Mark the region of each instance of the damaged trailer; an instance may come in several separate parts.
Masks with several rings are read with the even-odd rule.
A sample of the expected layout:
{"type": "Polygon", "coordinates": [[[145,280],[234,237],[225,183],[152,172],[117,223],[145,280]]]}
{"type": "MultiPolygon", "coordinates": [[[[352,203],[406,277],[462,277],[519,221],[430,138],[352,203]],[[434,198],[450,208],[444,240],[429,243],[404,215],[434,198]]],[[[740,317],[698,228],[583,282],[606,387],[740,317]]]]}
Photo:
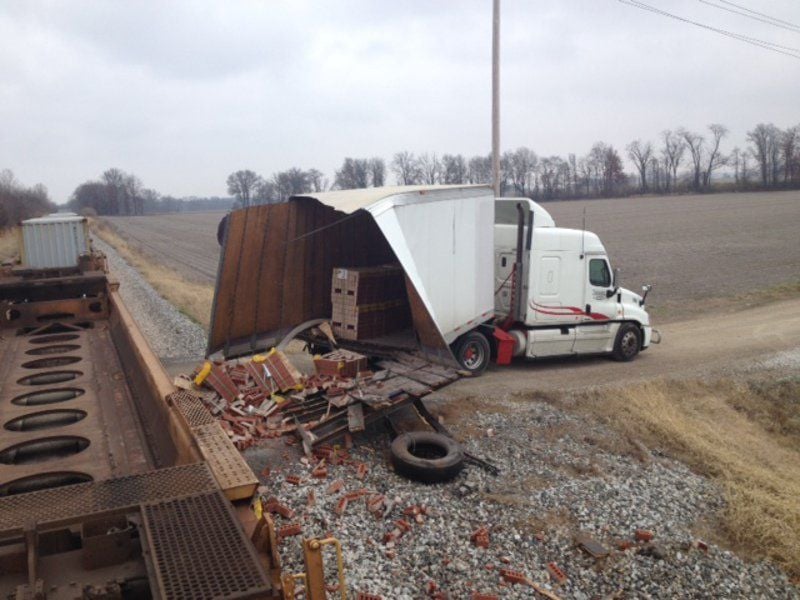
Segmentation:
{"type": "Polygon", "coordinates": [[[486,327],[484,339],[491,339],[494,311],[493,282],[494,198],[490,186],[402,186],[340,191],[293,196],[286,203],[255,206],[230,213],[226,219],[208,343],[208,356],[229,358],[263,351],[332,317],[332,275],[336,269],[360,269],[398,263],[405,274],[405,292],[411,315],[410,327],[392,334],[357,341],[343,340],[340,344],[374,356],[397,350],[414,352],[442,365],[465,367],[456,362],[453,352],[474,329],[486,327]]]}

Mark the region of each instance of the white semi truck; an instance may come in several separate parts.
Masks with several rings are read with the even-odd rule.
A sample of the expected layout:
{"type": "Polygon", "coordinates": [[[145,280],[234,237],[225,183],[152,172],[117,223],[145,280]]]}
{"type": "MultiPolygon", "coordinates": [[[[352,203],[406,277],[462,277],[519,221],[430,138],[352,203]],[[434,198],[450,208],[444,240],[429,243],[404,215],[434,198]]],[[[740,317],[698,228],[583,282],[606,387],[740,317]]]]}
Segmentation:
{"type": "Polygon", "coordinates": [[[508,364],[514,356],[531,358],[607,353],[620,360],[630,360],[657,339],[644,305],[649,285],[640,295],[619,286],[619,279],[598,236],[587,231],[558,228],[546,210],[527,198],[495,199],[489,185],[401,186],[294,195],[286,203],[253,207],[231,213],[221,228],[222,253],[209,338],[209,352],[231,357],[265,350],[331,317],[331,274],[335,269],[369,267],[391,262],[403,267],[412,318],[410,328],[379,339],[340,340],[341,344],[368,355],[380,355],[393,348],[418,352],[433,361],[452,364],[454,358],[465,369],[480,374],[494,357],[497,364],[508,364]]]}
{"type": "MultiPolygon", "coordinates": [[[[499,344],[512,343],[511,356],[532,358],[605,353],[621,361],[630,361],[653,341],[653,330],[644,304],[651,286],[642,286],[642,296],[619,286],[619,270],[612,270],[605,247],[597,235],[587,231],[556,227],[552,216],[537,203],[525,198],[510,198],[495,200],[494,252],[495,318],[493,336],[499,344]]],[[[457,359],[468,370],[481,371],[486,367],[486,353],[491,350],[485,330],[467,333],[456,341],[453,349],[457,359]]],[[[655,342],[661,339],[655,331],[655,342]]]]}

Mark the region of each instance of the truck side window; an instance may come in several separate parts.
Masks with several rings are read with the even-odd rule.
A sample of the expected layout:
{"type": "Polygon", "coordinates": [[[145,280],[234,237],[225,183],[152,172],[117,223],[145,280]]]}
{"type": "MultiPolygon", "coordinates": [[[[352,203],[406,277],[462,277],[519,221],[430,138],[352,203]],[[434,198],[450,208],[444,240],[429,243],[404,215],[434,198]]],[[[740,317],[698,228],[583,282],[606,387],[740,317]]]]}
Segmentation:
{"type": "Polygon", "coordinates": [[[611,284],[611,276],[608,268],[607,263],[604,259],[591,259],[589,263],[589,269],[590,283],[595,286],[602,287],[609,287],[611,284]]]}

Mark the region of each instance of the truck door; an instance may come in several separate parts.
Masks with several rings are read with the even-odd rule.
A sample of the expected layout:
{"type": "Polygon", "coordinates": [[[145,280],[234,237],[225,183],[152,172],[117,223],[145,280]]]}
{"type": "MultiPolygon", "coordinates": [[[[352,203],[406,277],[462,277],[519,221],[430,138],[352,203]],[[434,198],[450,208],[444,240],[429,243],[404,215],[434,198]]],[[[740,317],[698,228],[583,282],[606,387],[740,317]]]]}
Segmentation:
{"type": "Polygon", "coordinates": [[[617,318],[618,312],[617,294],[608,297],[609,292],[613,291],[612,272],[606,257],[588,257],[586,271],[586,288],[584,311],[580,324],[576,328],[576,336],[574,349],[576,353],[591,353],[609,351],[613,342],[613,338],[619,326],[611,321],[617,318]]]}
{"type": "Polygon", "coordinates": [[[510,304],[512,293],[512,279],[511,274],[513,270],[516,257],[515,252],[508,252],[498,251],[495,255],[495,288],[496,292],[495,297],[495,310],[498,315],[508,315],[511,310],[510,304]]]}

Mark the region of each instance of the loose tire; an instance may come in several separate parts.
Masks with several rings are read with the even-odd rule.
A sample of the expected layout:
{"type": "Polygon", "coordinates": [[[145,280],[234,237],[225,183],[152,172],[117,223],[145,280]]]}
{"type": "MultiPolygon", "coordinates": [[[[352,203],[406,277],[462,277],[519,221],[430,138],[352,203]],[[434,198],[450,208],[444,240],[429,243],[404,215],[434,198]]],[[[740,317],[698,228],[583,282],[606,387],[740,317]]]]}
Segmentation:
{"type": "Polygon", "coordinates": [[[421,431],[401,434],[392,442],[390,450],[392,463],[397,473],[410,479],[427,483],[434,483],[447,481],[453,478],[462,470],[464,463],[464,454],[460,445],[450,438],[438,433],[421,431]]]}
{"type": "Polygon", "coordinates": [[[491,350],[489,342],[483,334],[477,331],[470,331],[455,342],[454,352],[456,359],[461,367],[474,375],[481,375],[487,368],[491,359],[491,350]]]}
{"type": "Polygon", "coordinates": [[[633,360],[640,350],[641,346],[641,333],[639,327],[632,323],[623,323],[617,334],[612,354],[612,358],[617,361],[626,362],[633,360]]]}

